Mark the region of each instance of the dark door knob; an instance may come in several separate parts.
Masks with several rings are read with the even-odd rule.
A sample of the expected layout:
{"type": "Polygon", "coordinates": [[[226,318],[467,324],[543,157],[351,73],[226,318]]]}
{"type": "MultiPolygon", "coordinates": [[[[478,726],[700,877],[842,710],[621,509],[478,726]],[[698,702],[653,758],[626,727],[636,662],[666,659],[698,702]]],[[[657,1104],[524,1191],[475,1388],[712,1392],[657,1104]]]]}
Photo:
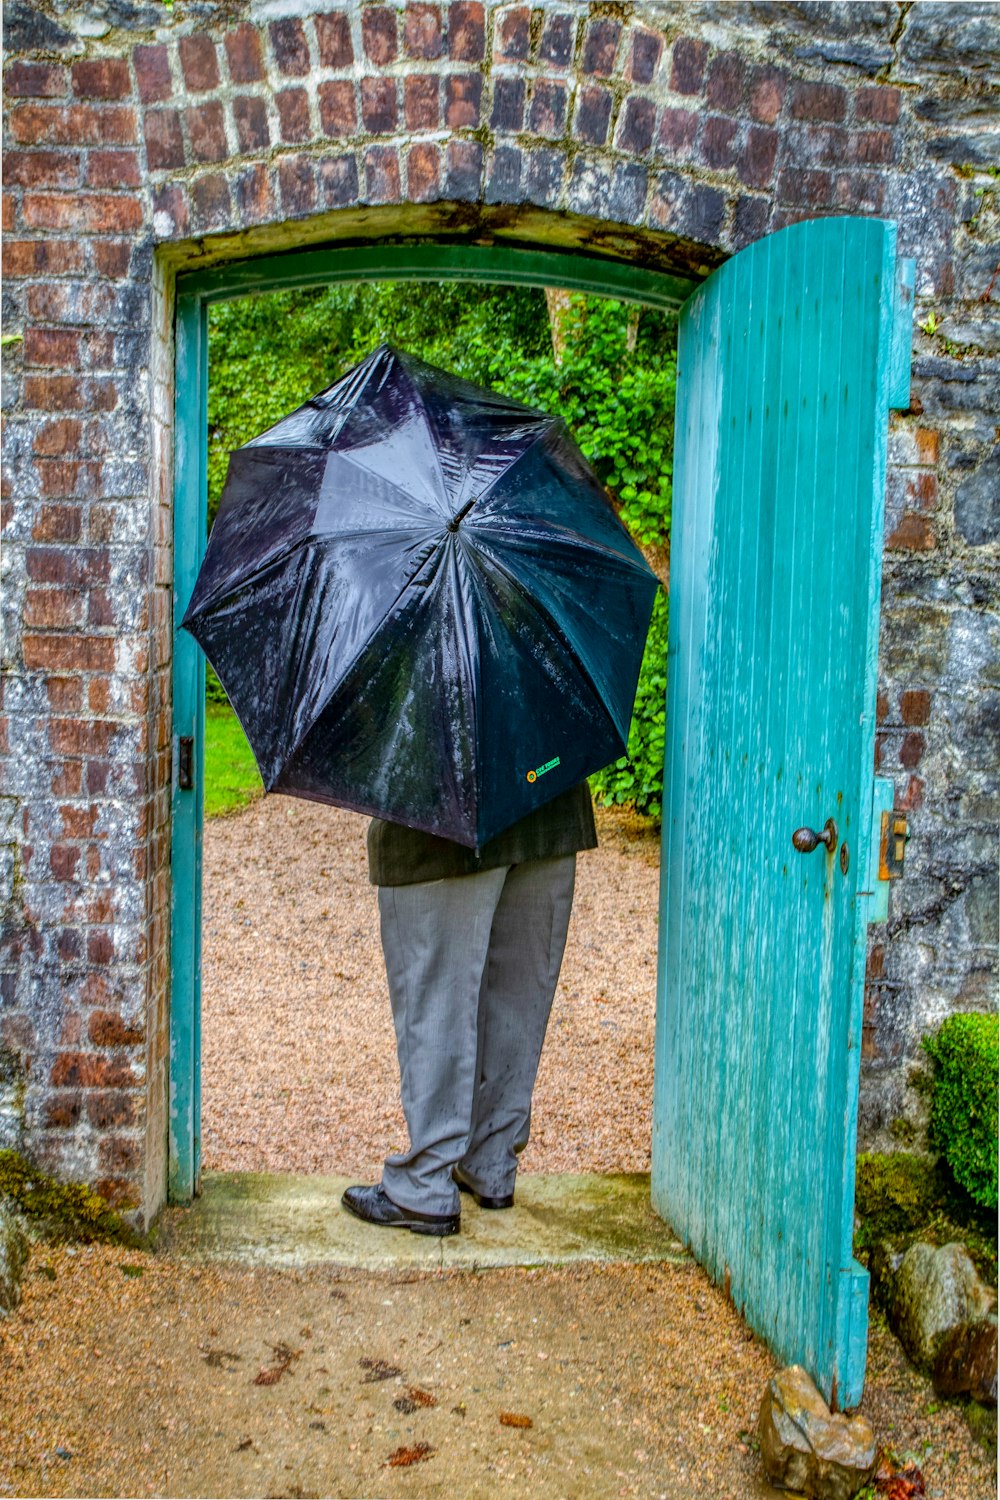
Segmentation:
{"type": "Polygon", "coordinates": [[[838,833],[835,821],[831,818],[826,821],[823,830],[818,832],[807,827],[798,828],[792,835],[792,842],[794,847],[798,852],[805,853],[811,852],[822,842],[831,854],[835,849],[838,841],[838,833]]]}

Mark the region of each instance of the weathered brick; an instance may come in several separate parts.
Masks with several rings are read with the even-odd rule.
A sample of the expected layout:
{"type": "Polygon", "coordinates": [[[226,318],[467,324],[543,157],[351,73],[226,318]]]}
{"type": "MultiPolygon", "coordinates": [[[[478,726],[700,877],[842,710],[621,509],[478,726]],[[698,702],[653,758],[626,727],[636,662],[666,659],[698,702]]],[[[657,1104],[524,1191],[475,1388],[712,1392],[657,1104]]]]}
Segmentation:
{"type": "Polygon", "coordinates": [[[3,181],[6,186],[38,186],[72,188],[79,185],[81,170],[81,156],[78,152],[64,151],[11,149],[5,152],[3,158],[3,181]]]}
{"type": "Polygon", "coordinates": [[[280,160],[278,164],[278,183],[283,213],[288,217],[302,216],[314,210],[316,202],[316,185],[311,161],[305,157],[292,157],[280,160]]]}
{"type": "Polygon", "coordinates": [[[142,1043],[145,1037],[144,1029],[139,1026],[126,1024],[118,1013],[111,1011],[98,1009],[91,1012],[88,1021],[87,1031],[88,1039],[93,1045],[104,1048],[126,1046],[135,1046],[142,1043]]]}
{"type": "Polygon", "coordinates": [[[270,132],[264,100],[256,96],[248,95],[239,95],[233,101],[233,113],[240,152],[250,153],[265,149],[270,145],[270,132]]]}
{"type": "Polygon", "coordinates": [[[482,76],[478,73],[449,75],[445,81],[445,124],[453,129],[478,127],[482,90],[482,76]]]}
{"type": "Polygon", "coordinates": [[[178,45],[179,58],[186,88],[192,92],[203,92],[219,87],[220,77],[215,45],[211,37],[203,33],[197,33],[180,39],[178,45]]]}
{"type": "Polygon", "coordinates": [[[47,1128],[69,1128],[77,1126],[82,1114],[82,1096],[79,1090],[58,1090],[47,1095],[44,1105],[44,1121],[47,1128]]]}
{"type": "Polygon", "coordinates": [[[639,29],[633,33],[631,51],[626,75],[634,82],[643,85],[651,83],[656,73],[663,50],[663,37],[656,32],[639,29]]]}
{"type": "Polygon", "coordinates": [[[915,551],[929,551],[934,549],[937,545],[932,524],[927,516],[915,513],[906,513],[885,543],[888,550],[915,551]]]}
{"type": "Polygon", "coordinates": [[[196,179],[191,188],[191,200],[192,218],[195,228],[202,231],[225,228],[231,213],[231,201],[227,179],[222,173],[211,173],[196,179]]]}
{"type": "Polygon", "coordinates": [[[344,155],[334,158],[326,158],[319,163],[318,172],[319,188],[323,204],[327,208],[343,207],[357,203],[360,195],[357,163],[353,155],[344,155]]]}
{"type": "Polygon", "coordinates": [[[201,163],[214,163],[224,160],[228,154],[222,104],[215,100],[185,109],[185,120],[189,137],[192,160],[201,163]]]}
{"type": "Polygon", "coordinates": [[[780,202],[805,207],[823,207],[830,206],[833,198],[833,178],[829,172],[821,171],[797,171],[787,170],[780,173],[778,179],[777,195],[780,202]]]}
{"type": "Polygon", "coordinates": [[[145,104],[166,101],[172,94],[172,82],[170,73],[168,49],[164,44],[138,45],[133,50],[132,55],[140,101],[145,104]]]}
{"type": "Polygon", "coordinates": [[[811,119],[838,122],[843,120],[846,115],[847,91],[840,85],[805,82],[799,82],[794,87],[791,100],[791,113],[795,119],[811,119]]]}
{"type": "Polygon", "coordinates": [[[23,385],[23,403],[25,408],[54,411],[81,410],[85,407],[85,384],[78,376],[49,375],[45,376],[26,376],[23,385]]]}
{"type": "Polygon", "coordinates": [[[130,273],[132,248],[128,241],[96,241],[91,250],[95,268],[100,275],[113,279],[122,279],[130,273]]]}
{"type": "Polygon", "coordinates": [[[131,92],[131,82],[128,66],[124,59],[105,57],[105,58],[81,60],[72,65],[71,75],[73,92],[77,97],[93,99],[118,100],[128,97],[131,92]]]}
{"type": "Polygon", "coordinates": [[[396,148],[387,146],[368,146],[364,153],[365,192],[367,200],[373,203],[395,203],[400,201],[401,193],[399,160],[396,148]]]}
{"type": "Polygon", "coordinates": [[[929,691],[921,689],[903,690],[900,700],[900,711],[903,724],[909,726],[924,726],[929,723],[930,715],[931,695],[929,691]]]}
{"type": "Polygon", "coordinates": [[[899,118],[900,102],[900,89],[886,85],[859,88],[855,95],[855,116],[857,120],[891,125],[896,124],[899,118]]]}
{"type": "Polygon", "coordinates": [[[848,137],[850,154],[848,159],[859,164],[884,164],[894,160],[896,152],[896,143],[893,133],[888,130],[852,132],[848,137]]]}
{"type": "Polygon", "coordinates": [[[448,13],[448,37],[449,57],[456,61],[480,62],[485,56],[485,12],[482,0],[452,0],[448,13]]]}
{"type": "Polygon", "coordinates": [[[86,1105],[89,1122],[94,1128],[102,1130],[117,1126],[126,1126],[135,1123],[135,1108],[131,1094],[123,1090],[87,1090],[86,1105]]]}
{"type": "Polygon", "coordinates": [[[743,194],[736,202],[733,223],[733,243],[736,250],[742,249],[760,239],[767,231],[770,209],[770,200],[743,194]]]}
{"type": "Polygon", "coordinates": [[[622,30],[621,22],[610,18],[601,18],[588,22],[585,33],[582,64],[583,74],[610,77],[614,71],[617,49],[622,30]]]}
{"type": "Polygon", "coordinates": [[[885,183],[882,177],[872,172],[855,171],[835,175],[831,201],[836,206],[848,212],[865,215],[878,213],[883,205],[885,183]]]}
{"type": "Polygon", "coordinates": [[[176,168],[185,165],[184,148],[179,111],[172,109],[147,111],[144,122],[144,132],[147,163],[150,170],[156,170],[176,168]]]}
{"type": "Polygon", "coordinates": [[[567,68],[572,61],[576,24],[576,17],[570,12],[548,13],[544,18],[539,44],[539,61],[559,68],[567,68]]]}
{"type": "Polygon", "coordinates": [[[616,143],[619,149],[641,155],[648,151],[652,143],[656,118],[656,106],[654,100],[640,96],[631,96],[626,101],[619,118],[616,135],[616,143]]]}
{"type": "Polygon", "coordinates": [[[340,11],[315,16],[314,22],[320,61],[324,67],[342,68],[350,66],[354,62],[354,57],[349,18],[346,12],[340,11]]]}
{"type": "Polygon", "coordinates": [[[738,146],[736,121],[723,116],[709,116],[705,121],[703,130],[701,151],[705,162],[709,167],[720,170],[733,166],[736,161],[738,146]]]}
{"type": "Polygon", "coordinates": [[[86,185],[93,188],[140,187],[140,172],[137,152],[129,150],[91,150],[87,155],[86,174],[86,185]]]}
{"type": "Polygon", "coordinates": [[[700,244],[715,244],[719,241],[725,217],[726,199],[723,192],[707,184],[694,182],[675,172],[662,172],[658,177],[655,184],[649,211],[650,222],[677,235],[691,239],[700,244]]]}
{"type": "Polygon", "coordinates": [[[23,211],[26,224],[32,228],[75,231],[81,233],[105,233],[137,230],[143,222],[142,206],[139,198],[124,194],[93,194],[81,195],[31,193],[24,196],[23,211]]]}
{"type": "Polygon", "coordinates": [[[254,83],[264,79],[265,73],[262,55],[260,34],[254,26],[244,23],[225,35],[224,42],[230,78],[234,84],[254,83]]]}
{"type": "Polygon", "coordinates": [[[71,275],[81,271],[86,263],[83,249],[79,244],[65,241],[39,240],[10,240],[4,245],[3,269],[6,276],[11,278],[20,277],[71,275]]]}
{"type": "Polygon", "coordinates": [[[440,4],[416,3],[412,0],[407,4],[404,16],[404,49],[407,56],[425,59],[434,59],[440,57],[444,49],[440,4]]]}
{"type": "Polygon", "coordinates": [[[773,124],[780,114],[784,100],[788,77],[781,70],[767,66],[760,66],[751,70],[749,88],[749,107],[751,116],[761,124],[773,124]]]}
{"type": "Polygon", "coordinates": [[[494,30],[494,56],[500,61],[514,62],[527,60],[530,43],[530,7],[523,5],[508,8],[499,13],[494,30]]]}
{"type": "Polygon", "coordinates": [[[397,53],[397,15],[392,7],[380,5],[371,5],[362,10],[362,41],[365,54],[375,66],[384,66],[395,60],[397,53]]]}
{"type": "MultiPolygon", "coordinates": [[[[58,671],[111,671],[114,665],[115,643],[112,637],[53,634],[49,635],[26,635],[23,640],[24,664],[30,669],[58,671]]],[[[57,753],[73,753],[68,747],[68,736],[56,733],[58,721],[50,721],[50,742],[57,753]]],[[[94,734],[103,726],[94,724],[84,725],[79,726],[94,734]]]]}
{"type": "Polygon", "coordinates": [[[407,130],[437,129],[440,122],[440,86],[438,75],[408,75],[404,82],[404,114],[407,130]]]}
{"type": "Polygon", "coordinates": [[[521,201],[522,151],[515,146],[503,145],[495,148],[489,160],[484,198],[487,203],[513,203],[521,201]]]}
{"type": "Polygon", "coordinates": [[[446,156],[445,196],[460,201],[475,201],[479,194],[483,164],[483,150],[478,141],[451,140],[448,144],[446,156]]]}
{"type": "Polygon", "coordinates": [[[407,181],[407,195],[410,200],[417,202],[427,202],[436,200],[440,195],[441,154],[437,145],[430,143],[419,143],[410,147],[406,159],[407,181]]]}
{"type": "Polygon", "coordinates": [[[179,184],[168,184],[157,186],[153,192],[154,229],[158,235],[170,235],[183,236],[187,234],[190,223],[189,207],[185,189],[179,184]]]}
{"type": "Polygon", "coordinates": [[[75,452],[80,444],[83,423],[77,418],[58,418],[40,425],[34,430],[32,447],[34,453],[44,456],[61,456],[75,452]]]}
{"type": "Polygon", "coordinates": [[[912,770],[919,764],[923,756],[925,745],[925,738],[919,731],[913,730],[904,735],[899,748],[899,762],[904,768],[912,770]]]}
{"type": "MultiPolygon", "coordinates": [[[[59,930],[56,943],[58,957],[63,962],[72,962],[80,957],[82,950],[82,941],[79,929],[65,927],[59,930]]],[[[70,680],[78,689],[81,682],[70,680]]]]}
{"type": "Polygon", "coordinates": [[[309,72],[310,66],[309,50],[301,20],[289,18],[273,21],[268,28],[276,64],[280,73],[286,76],[304,76],[309,72]]]}
{"type": "Polygon", "coordinates": [[[85,601],[81,594],[63,589],[28,589],[25,594],[24,611],[24,625],[30,629],[72,629],[80,626],[83,622],[85,601]]]}
{"type": "Polygon", "coordinates": [[[276,206],[268,169],[263,163],[257,163],[238,172],[233,183],[233,193],[242,223],[249,225],[267,222],[275,214],[276,206]]]}
{"type": "Polygon", "coordinates": [[[574,126],[574,134],[579,141],[585,144],[603,145],[607,139],[613,99],[611,93],[608,89],[596,86],[579,89],[574,126]]]}
{"type": "Polygon", "coordinates": [[[741,181],[752,187],[762,188],[768,186],[773,179],[779,136],[778,130],[758,125],[749,128],[744,146],[738,155],[737,167],[741,181]]]}
{"type": "Polygon", "coordinates": [[[372,133],[389,133],[395,130],[397,123],[397,99],[395,79],[390,77],[366,77],[361,80],[361,99],[362,119],[365,129],[372,133]]]}
{"type": "MultiPolygon", "coordinates": [[[[559,137],[563,132],[566,118],[567,102],[567,90],[564,84],[539,78],[534,85],[529,113],[528,128],[533,133],[549,137],[559,137]]],[[[477,118],[473,123],[479,123],[477,118]]]]}
{"type": "Polygon", "coordinates": [[[124,1137],[109,1135],[101,1139],[98,1149],[98,1159],[100,1167],[103,1172],[116,1174],[132,1172],[138,1170],[142,1157],[142,1149],[139,1141],[124,1137]]]}
{"type": "Polygon", "coordinates": [[[48,104],[20,104],[9,112],[10,127],[15,140],[22,144],[37,145],[69,145],[75,147],[97,144],[130,145],[136,142],[136,117],[133,109],[120,105],[77,104],[68,106],[48,104]]]}
{"type": "Polygon", "coordinates": [[[699,93],[702,88],[708,53],[708,44],[700,39],[689,37],[681,37],[674,43],[671,54],[671,74],[670,87],[675,92],[687,95],[699,93]]]}
{"type": "Polygon", "coordinates": [[[744,66],[739,54],[732,52],[722,52],[713,57],[708,67],[705,88],[706,101],[710,107],[723,112],[731,112],[737,110],[741,100],[744,72],[744,66]]]}
{"type": "Polygon", "coordinates": [[[23,345],[24,365],[48,368],[73,367],[79,363],[80,337],[78,332],[66,329],[50,329],[28,326],[25,331],[23,345]]]}
{"type": "Polygon", "coordinates": [[[519,132],[523,128],[526,93],[526,86],[524,78],[501,76],[494,81],[490,123],[493,130],[503,133],[519,132]]]}
{"type": "Polygon", "coordinates": [[[337,80],[321,84],[318,93],[322,129],[327,136],[336,138],[352,134],[357,129],[357,112],[354,85],[350,80],[337,80]]]}
{"type": "Polygon", "coordinates": [[[48,63],[30,62],[17,58],[3,74],[3,91],[7,98],[57,98],[66,95],[68,84],[68,73],[64,67],[48,63]]]}
{"type": "Polygon", "coordinates": [[[301,143],[310,139],[312,135],[307,91],[302,88],[289,88],[276,93],[275,101],[279,117],[281,137],[285,143],[301,143]]]}

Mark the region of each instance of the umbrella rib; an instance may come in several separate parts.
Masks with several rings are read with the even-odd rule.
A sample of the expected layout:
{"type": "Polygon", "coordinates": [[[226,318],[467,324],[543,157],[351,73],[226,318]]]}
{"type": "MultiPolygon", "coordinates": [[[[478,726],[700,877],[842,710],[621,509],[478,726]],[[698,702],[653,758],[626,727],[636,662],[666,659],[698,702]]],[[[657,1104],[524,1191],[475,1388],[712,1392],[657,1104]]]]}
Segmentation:
{"type": "Polygon", "coordinates": [[[496,568],[507,580],[537,617],[546,625],[557,639],[567,656],[576,663],[582,676],[590,688],[593,697],[599,708],[616,732],[620,732],[605,703],[591,673],[578,655],[556,619],[548,609],[527,592],[522,583],[500,559],[494,556],[491,560],[496,568]]]}

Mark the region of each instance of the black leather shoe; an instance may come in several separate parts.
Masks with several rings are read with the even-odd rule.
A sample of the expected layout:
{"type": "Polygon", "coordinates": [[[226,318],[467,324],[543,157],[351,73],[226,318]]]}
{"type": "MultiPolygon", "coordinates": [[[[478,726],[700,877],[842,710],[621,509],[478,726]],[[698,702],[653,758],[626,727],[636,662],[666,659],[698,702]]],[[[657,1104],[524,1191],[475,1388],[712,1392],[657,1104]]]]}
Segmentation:
{"type": "Polygon", "coordinates": [[[481,1208],[487,1210],[500,1210],[512,1208],[514,1204],[514,1194],[500,1197],[493,1197],[477,1193],[459,1174],[457,1167],[452,1168],[452,1177],[462,1193],[471,1193],[476,1204],[481,1208]]]}
{"type": "Polygon", "coordinates": [[[380,1184],[369,1186],[353,1186],[344,1191],[341,1203],[350,1213],[366,1222],[380,1226],[405,1228],[415,1233],[436,1236],[447,1236],[460,1232],[460,1215],[429,1215],[402,1208],[390,1199],[380,1184]]]}

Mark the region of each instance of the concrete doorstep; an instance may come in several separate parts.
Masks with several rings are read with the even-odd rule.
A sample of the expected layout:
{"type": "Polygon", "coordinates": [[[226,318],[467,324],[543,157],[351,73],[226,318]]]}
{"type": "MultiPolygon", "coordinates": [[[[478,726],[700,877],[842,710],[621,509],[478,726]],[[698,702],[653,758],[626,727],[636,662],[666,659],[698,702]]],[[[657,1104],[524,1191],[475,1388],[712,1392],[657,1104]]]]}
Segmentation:
{"type": "Polygon", "coordinates": [[[651,1210],[649,1174],[521,1175],[512,1210],[484,1211],[463,1193],[461,1233],[442,1239],[367,1225],[341,1207],[341,1194],[355,1179],[347,1177],[215,1172],[203,1174],[201,1193],[189,1207],[170,1207],[162,1213],[156,1251],[184,1260],[227,1260],[254,1266],[299,1267],[330,1264],[367,1270],[552,1265],[582,1261],[612,1263],[685,1262],[692,1258],[668,1226],[651,1210]]]}

